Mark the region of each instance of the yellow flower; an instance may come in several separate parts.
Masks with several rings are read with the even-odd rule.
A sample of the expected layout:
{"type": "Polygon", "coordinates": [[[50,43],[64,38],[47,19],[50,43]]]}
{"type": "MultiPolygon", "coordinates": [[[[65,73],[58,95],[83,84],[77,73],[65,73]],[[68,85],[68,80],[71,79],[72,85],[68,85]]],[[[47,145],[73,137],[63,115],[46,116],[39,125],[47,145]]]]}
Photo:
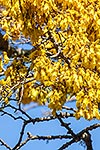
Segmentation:
{"type": "Polygon", "coordinates": [[[9,59],[7,55],[7,52],[3,52],[4,60],[4,64],[7,64],[9,61],[9,59]]]}

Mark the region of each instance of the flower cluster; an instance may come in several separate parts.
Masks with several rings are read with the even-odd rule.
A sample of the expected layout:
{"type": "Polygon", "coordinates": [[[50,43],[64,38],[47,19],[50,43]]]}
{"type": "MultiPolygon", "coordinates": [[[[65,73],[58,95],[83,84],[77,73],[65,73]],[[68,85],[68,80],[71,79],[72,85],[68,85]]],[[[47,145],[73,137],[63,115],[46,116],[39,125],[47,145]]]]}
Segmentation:
{"type": "MultiPolygon", "coordinates": [[[[22,32],[26,37],[29,36],[32,42],[35,47],[29,56],[27,56],[30,64],[29,71],[25,64],[25,58],[24,62],[15,58],[12,63],[5,72],[5,79],[0,80],[1,87],[9,91],[8,87],[13,87],[15,83],[19,85],[15,87],[18,89],[17,94],[22,92],[21,99],[22,103],[26,104],[34,101],[40,104],[48,103],[48,107],[53,110],[54,114],[57,110],[61,110],[69,95],[70,96],[76,96],[76,102],[77,110],[75,116],[78,120],[81,116],[89,120],[95,118],[100,119],[99,107],[100,99],[100,0],[35,0],[11,0],[13,1],[0,0],[0,4],[5,6],[6,9],[2,12],[2,17],[0,23],[2,27],[6,32],[5,38],[7,37],[18,38],[22,32]],[[28,71],[33,72],[32,76],[29,77],[29,81],[26,81],[28,77],[28,71]],[[23,86],[22,90],[22,82],[24,79],[23,86]]],[[[3,66],[3,61],[0,57],[0,72],[2,72],[3,66]]],[[[8,63],[8,59],[5,52],[4,54],[4,59],[5,63],[8,63]]],[[[6,95],[2,91],[2,96],[6,95]]]]}

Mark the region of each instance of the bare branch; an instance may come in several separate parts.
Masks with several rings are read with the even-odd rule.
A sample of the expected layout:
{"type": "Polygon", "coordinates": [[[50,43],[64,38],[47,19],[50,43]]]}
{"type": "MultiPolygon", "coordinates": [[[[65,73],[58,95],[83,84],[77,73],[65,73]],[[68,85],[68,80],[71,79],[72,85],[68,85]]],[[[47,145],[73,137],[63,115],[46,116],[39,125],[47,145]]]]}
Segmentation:
{"type": "Polygon", "coordinates": [[[73,108],[67,107],[68,106],[64,106],[62,108],[67,110],[71,110],[71,111],[75,112],[77,111],[73,108]]]}
{"type": "Polygon", "coordinates": [[[72,141],[66,142],[64,145],[63,143],[63,147],[62,145],[58,150],[63,150],[75,142],[75,139],[70,140],[72,141]]]}
{"type": "Polygon", "coordinates": [[[76,136],[76,135],[69,126],[71,124],[67,123],[63,122],[63,121],[60,116],[58,116],[57,112],[56,115],[61,124],[61,126],[65,127],[68,131],[68,133],[72,135],[73,138],[77,137],[76,136]]]}
{"type": "Polygon", "coordinates": [[[82,140],[84,141],[87,147],[87,150],[93,150],[92,145],[91,136],[89,132],[90,131],[99,127],[100,127],[100,124],[94,124],[84,129],[75,135],[75,137],[73,137],[73,139],[68,142],[67,141],[64,145],[63,143],[63,147],[62,145],[58,150],[63,150],[72,144],[76,142],[78,142],[82,140]]]}
{"type": "Polygon", "coordinates": [[[48,121],[56,119],[58,119],[58,117],[60,118],[64,118],[73,117],[75,116],[71,113],[61,113],[59,114],[58,115],[58,116],[53,116],[53,115],[46,117],[36,118],[29,120],[31,119],[27,120],[27,123],[29,123],[33,122],[34,125],[36,122],[41,122],[48,121]]]}
{"type": "Polygon", "coordinates": [[[28,141],[33,140],[45,140],[50,141],[48,140],[53,140],[60,139],[58,140],[65,139],[71,139],[72,137],[68,135],[57,135],[43,136],[35,135],[33,136],[29,131],[28,134],[27,132],[28,138],[19,145],[16,149],[17,150],[26,144],[28,141]]]}
{"type": "Polygon", "coordinates": [[[85,143],[87,147],[87,150],[93,150],[91,137],[91,135],[88,131],[86,132],[82,135],[82,138],[85,143]]]}
{"type": "Polygon", "coordinates": [[[72,138],[72,136],[66,135],[58,135],[52,136],[54,135],[46,136],[37,136],[39,135],[34,136],[30,133],[29,132],[27,133],[29,138],[31,139],[29,140],[37,140],[35,139],[44,140],[48,140],[61,139],[68,139],[72,138]]]}
{"type": "Polygon", "coordinates": [[[27,122],[24,122],[21,130],[20,135],[18,142],[14,147],[14,148],[11,149],[14,150],[20,145],[20,144],[22,140],[24,134],[25,128],[27,124],[27,122]]]}
{"type": "Polygon", "coordinates": [[[8,149],[8,150],[12,150],[11,147],[10,147],[1,139],[0,138],[0,143],[8,149]]]}

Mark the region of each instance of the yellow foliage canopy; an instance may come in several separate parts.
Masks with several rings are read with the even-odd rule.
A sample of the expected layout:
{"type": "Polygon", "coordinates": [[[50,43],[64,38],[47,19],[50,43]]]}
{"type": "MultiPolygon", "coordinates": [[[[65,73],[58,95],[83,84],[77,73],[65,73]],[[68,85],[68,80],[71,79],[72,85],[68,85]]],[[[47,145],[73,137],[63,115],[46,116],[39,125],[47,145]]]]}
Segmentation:
{"type": "MultiPolygon", "coordinates": [[[[65,102],[66,102],[67,96],[71,96],[75,95],[77,100],[76,101],[77,110],[75,116],[78,120],[81,116],[89,120],[95,118],[100,119],[100,115],[98,106],[100,102],[100,0],[15,0],[0,0],[0,5],[3,5],[6,9],[2,12],[2,16],[0,22],[1,27],[6,31],[5,38],[9,37],[13,39],[19,38],[21,33],[26,37],[30,37],[34,47],[33,51],[28,56],[15,57],[13,61],[7,68],[5,72],[5,78],[0,80],[1,89],[0,93],[3,99],[8,99],[5,97],[10,97],[16,89],[16,98],[20,101],[25,104],[29,103],[33,101],[42,104],[48,103],[48,107],[52,109],[54,114],[57,110],[61,110],[65,102]],[[25,62],[29,63],[29,69],[25,64],[25,62]],[[32,72],[31,76],[30,76],[29,72],[32,72]]],[[[0,57],[0,72],[2,72],[4,66],[9,60],[5,52],[3,58],[0,57]]]]}

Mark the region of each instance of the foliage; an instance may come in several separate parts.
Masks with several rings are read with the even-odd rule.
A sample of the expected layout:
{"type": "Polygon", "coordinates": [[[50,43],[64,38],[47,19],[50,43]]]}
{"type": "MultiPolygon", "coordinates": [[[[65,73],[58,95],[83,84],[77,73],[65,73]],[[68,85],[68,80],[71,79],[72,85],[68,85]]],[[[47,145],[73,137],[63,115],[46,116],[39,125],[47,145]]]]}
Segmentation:
{"type": "Polygon", "coordinates": [[[26,37],[31,39],[33,46],[34,46],[30,53],[25,55],[23,54],[15,55],[9,62],[9,59],[6,52],[3,53],[3,57],[0,57],[0,70],[1,74],[4,70],[4,78],[0,80],[0,92],[1,98],[6,104],[9,102],[12,95],[15,94],[19,104],[20,103],[26,104],[32,102],[36,102],[41,105],[43,105],[47,103],[49,108],[52,109],[53,114],[55,115],[56,111],[61,110],[64,104],[70,97],[75,96],[77,100],[76,101],[77,111],[75,112],[75,116],[78,120],[81,116],[89,120],[95,118],[100,119],[99,107],[100,99],[100,33],[100,0],[36,0],[0,0],[0,5],[3,5],[5,9],[2,12],[0,23],[1,27],[7,32],[4,36],[5,39],[10,38],[14,40],[18,39],[22,34],[26,37]]]}

